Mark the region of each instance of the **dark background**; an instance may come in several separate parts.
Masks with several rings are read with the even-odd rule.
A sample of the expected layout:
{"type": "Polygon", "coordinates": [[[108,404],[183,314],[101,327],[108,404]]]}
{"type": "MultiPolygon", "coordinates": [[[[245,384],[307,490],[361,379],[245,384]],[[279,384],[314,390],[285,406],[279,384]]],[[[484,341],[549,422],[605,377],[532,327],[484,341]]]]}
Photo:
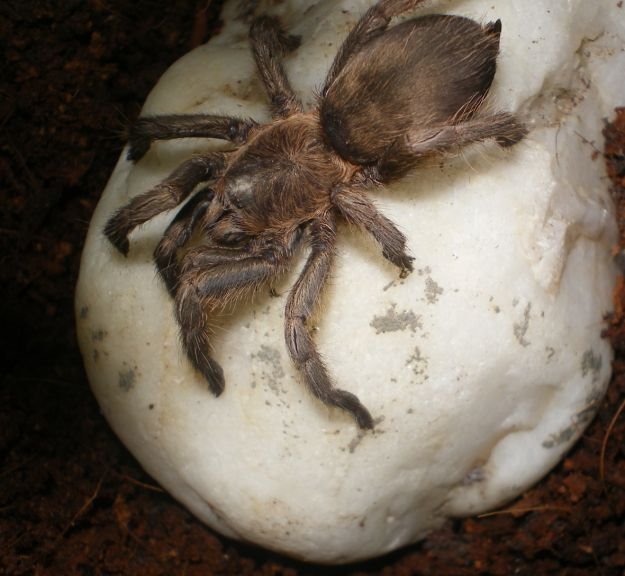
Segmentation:
{"type": "MultiPolygon", "coordinates": [[[[624,575],[625,566],[625,414],[609,426],[625,396],[621,282],[615,293],[616,314],[605,322],[618,353],[612,385],[596,419],[566,459],[541,483],[500,514],[452,522],[421,543],[369,563],[334,569],[304,565],[224,538],[207,529],[158,488],[109,430],[90,392],[75,339],[72,301],[81,248],[91,214],[122,149],[125,129],[136,117],[150,88],[171,63],[219,28],[219,3],[208,0],[159,1],[155,0],[4,0],[0,5],[0,40],[2,48],[0,92],[0,374],[0,574],[15,575],[300,575],[456,575],[493,574],[624,575]]],[[[625,213],[625,114],[610,129],[607,153],[620,215],[625,213]]],[[[594,155],[596,163],[606,160],[601,154],[594,155]]]]}

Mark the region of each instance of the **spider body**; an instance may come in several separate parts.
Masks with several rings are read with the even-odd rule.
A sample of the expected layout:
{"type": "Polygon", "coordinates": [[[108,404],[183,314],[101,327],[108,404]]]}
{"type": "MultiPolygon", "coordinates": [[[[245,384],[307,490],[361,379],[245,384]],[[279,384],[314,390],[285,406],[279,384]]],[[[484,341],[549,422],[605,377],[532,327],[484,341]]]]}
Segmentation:
{"type": "Polygon", "coordinates": [[[298,114],[257,129],[250,140],[230,161],[222,177],[215,183],[214,190],[221,202],[236,211],[242,229],[250,236],[273,230],[299,226],[331,209],[330,192],[335,184],[348,182],[356,169],[335,154],[325,143],[317,114],[298,114]]]}
{"type": "Polygon", "coordinates": [[[165,210],[176,208],[191,195],[166,230],[155,251],[155,263],[175,303],[184,351],[217,396],[222,392],[226,381],[220,365],[210,356],[209,325],[211,312],[254,292],[288,270],[293,256],[303,243],[310,249],[306,264],[290,292],[285,309],[285,340],[291,357],[311,392],[327,405],[341,408],[352,414],[361,428],[373,428],[372,416],[355,395],[335,387],[307,327],[335,259],[337,222],[340,218],[365,230],[381,245],[383,256],[398,267],[403,277],[412,270],[412,257],[408,254],[405,237],[390,220],[378,211],[366,192],[376,186],[393,181],[418,165],[422,158],[444,154],[471,143],[492,139],[502,146],[510,146],[524,137],[525,129],[509,112],[486,113],[481,109],[495,73],[501,26],[499,21],[484,26],[463,17],[434,15],[415,18],[388,29],[391,18],[417,6],[423,0],[381,0],[364,14],[341,46],[320,93],[319,107],[304,112],[282,67],[282,56],[299,45],[297,39],[284,33],[274,18],[258,17],[251,26],[250,37],[256,64],[272,106],[273,121],[262,126],[251,120],[202,114],[146,117],[139,119],[131,132],[128,158],[139,161],[154,140],[198,136],[227,140],[236,145],[235,149],[195,156],[182,164],[161,184],[138,196],[116,212],[105,226],[105,235],[125,255],[129,250],[128,236],[133,229],[165,210]]]}

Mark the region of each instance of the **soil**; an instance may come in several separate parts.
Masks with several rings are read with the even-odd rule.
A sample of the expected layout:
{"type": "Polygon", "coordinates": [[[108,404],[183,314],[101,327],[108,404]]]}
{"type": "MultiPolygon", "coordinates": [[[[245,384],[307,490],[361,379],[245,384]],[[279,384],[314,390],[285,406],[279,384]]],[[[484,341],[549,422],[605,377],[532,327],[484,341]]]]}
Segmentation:
{"type": "MultiPolygon", "coordinates": [[[[123,147],[125,127],[138,115],[141,103],[161,73],[179,56],[208,38],[209,31],[218,29],[219,2],[208,0],[161,2],[154,0],[4,0],[0,5],[0,38],[3,56],[0,78],[0,315],[1,321],[0,458],[0,573],[10,575],[314,575],[542,575],[625,575],[625,413],[621,415],[625,394],[625,283],[621,277],[615,291],[615,313],[606,320],[606,335],[617,349],[613,381],[593,423],[563,462],[539,484],[499,514],[450,522],[424,541],[375,561],[339,568],[306,565],[223,538],[201,524],[156,485],[110,431],[89,390],[75,338],[73,296],[82,245],[92,211],[123,147]]],[[[607,142],[603,158],[608,164],[625,247],[625,110],[620,110],[606,129],[607,142]]],[[[616,246],[615,259],[625,263],[625,255],[616,246]]]]}

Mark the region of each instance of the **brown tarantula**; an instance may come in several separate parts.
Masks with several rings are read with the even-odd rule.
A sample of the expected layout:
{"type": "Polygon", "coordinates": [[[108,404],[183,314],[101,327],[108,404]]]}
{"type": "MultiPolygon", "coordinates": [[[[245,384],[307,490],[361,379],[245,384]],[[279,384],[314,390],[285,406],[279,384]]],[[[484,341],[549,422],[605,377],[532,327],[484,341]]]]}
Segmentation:
{"type": "Polygon", "coordinates": [[[312,393],[326,404],[349,411],[362,429],[373,428],[372,416],[354,394],[335,388],[307,327],[335,258],[337,221],[341,219],[364,229],[380,244],[383,256],[399,268],[401,277],[412,271],[412,257],[407,253],[405,236],[375,206],[365,192],[403,176],[425,158],[440,155],[472,143],[493,139],[502,147],[513,145],[524,137],[526,128],[507,112],[485,113],[482,106],[495,74],[501,27],[500,21],[483,25],[461,16],[429,15],[408,20],[389,28],[390,19],[420,5],[424,0],[380,0],[361,17],[338,51],[313,110],[305,111],[290,85],[282,65],[281,57],[298,46],[298,38],[285,34],[275,19],[264,15],[254,20],[249,33],[258,71],[271,103],[273,121],[262,125],[248,119],[203,114],[144,117],[131,130],[128,158],[136,162],[147,152],[153,140],[193,137],[220,138],[236,145],[235,149],[198,155],[182,163],[167,179],[118,210],[105,226],[106,237],[126,256],[131,231],[160,213],[177,207],[205,182],[173,219],[155,250],[155,263],[174,301],[184,349],[193,366],[203,374],[215,396],[221,394],[225,385],[222,368],[209,354],[209,313],[240,296],[266,285],[288,269],[295,252],[304,241],[310,250],[306,264],[289,294],[285,312],[285,335],[288,352],[312,393]]]}

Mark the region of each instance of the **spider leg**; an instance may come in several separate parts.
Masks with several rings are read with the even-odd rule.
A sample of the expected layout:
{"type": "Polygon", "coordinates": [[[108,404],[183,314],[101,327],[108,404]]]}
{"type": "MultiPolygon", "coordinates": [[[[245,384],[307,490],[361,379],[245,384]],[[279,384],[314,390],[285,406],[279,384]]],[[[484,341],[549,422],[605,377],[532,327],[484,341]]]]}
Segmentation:
{"type": "Polygon", "coordinates": [[[502,147],[509,147],[520,141],[527,133],[527,129],[512,114],[505,112],[476,116],[464,121],[444,126],[434,127],[407,134],[393,143],[387,150],[376,166],[377,176],[383,181],[389,181],[403,175],[417,164],[424,157],[456,150],[473,143],[493,139],[502,147]]]}
{"type": "Polygon", "coordinates": [[[338,407],[351,413],[362,429],[373,429],[373,421],[369,412],[354,394],[334,387],[324,364],[306,325],[310,318],[319,299],[324,285],[327,279],[334,259],[336,236],[336,222],[329,214],[324,220],[316,221],[311,224],[312,249],[304,268],[289,295],[286,307],[285,337],[288,350],[294,363],[303,376],[308,387],[314,395],[327,405],[338,407]]]}
{"type": "Polygon", "coordinates": [[[213,393],[217,396],[224,390],[225,382],[222,368],[209,354],[210,347],[209,334],[209,317],[211,312],[224,307],[246,293],[255,291],[277,275],[283,272],[299,241],[300,233],[296,230],[260,249],[254,249],[248,245],[237,248],[220,248],[213,245],[203,245],[189,251],[182,259],[180,277],[175,290],[175,302],[177,319],[181,329],[182,344],[187,356],[195,368],[204,375],[213,393]]]}
{"type": "Polygon", "coordinates": [[[166,230],[155,250],[154,257],[157,268],[166,285],[168,291],[173,298],[175,291],[179,276],[179,271],[176,259],[178,250],[189,241],[199,222],[205,214],[215,195],[211,189],[205,188],[197,193],[192,199],[183,206],[166,230]]]}
{"type": "Polygon", "coordinates": [[[371,200],[360,190],[352,186],[347,185],[336,187],[332,193],[332,201],[334,205],[348,222],[363,228],[372,235],[382,248],[383,256],[400,269],[400,277],[405,278],[413,269],[413,258],[407,253],[405,236],[392,221],[382,214],[371,200]]]}
{"type": "Polygon", "coordinates": [[[196,185],[214,178],[223,168],[225,157],[223,153],[215,153],[207,155],[195,156],[179,165],[169,177],[150,190],[132,199],[129,203],[118,210],[108,221],[104,229],[105,234],[111,242],[122,254],[127,255],[129,248],[128,236],[133,229],[149,220],[160,213],[176,207],[192,192],[196,185]]]}
{"type": "Polygon", "coordinates": [[[154,140],[163,140],[196,137],[226,140],[239,144],[245,142],[251,129],[257,126],[257,123],[250,119],[242,119],[233,117],[202,114],[178,115],[174,114],[142,117],[137,120],[130,130],[129,137],[129,149],[127,155],[127,160],[137,161],[141,159],[149,149],[154,140]]]}
{"type": "Polygon", "coordinates": [[[290,116],[303,110],[302,106],[294,92],[286,75],[282,62],[282,57],[288,52],[293,50],[299,46],[300,41],[299,37],[287,35],[282,29],[277,19],[269,16],[261,16],[254,20],[250,29],[250,38],[255,61],[271,104],[273,118],[278,117],[282,118],[290,116]]]}
{"type": "Polygon", "coordinates": [[[380,0],[363,15],[347,36],[340,48],[327,75],[321,94],[324,98],[329,89],[353,54],[357,53],[363,45],[386,30],[392,18],[415,8],[425,0],[380,0]]]}

